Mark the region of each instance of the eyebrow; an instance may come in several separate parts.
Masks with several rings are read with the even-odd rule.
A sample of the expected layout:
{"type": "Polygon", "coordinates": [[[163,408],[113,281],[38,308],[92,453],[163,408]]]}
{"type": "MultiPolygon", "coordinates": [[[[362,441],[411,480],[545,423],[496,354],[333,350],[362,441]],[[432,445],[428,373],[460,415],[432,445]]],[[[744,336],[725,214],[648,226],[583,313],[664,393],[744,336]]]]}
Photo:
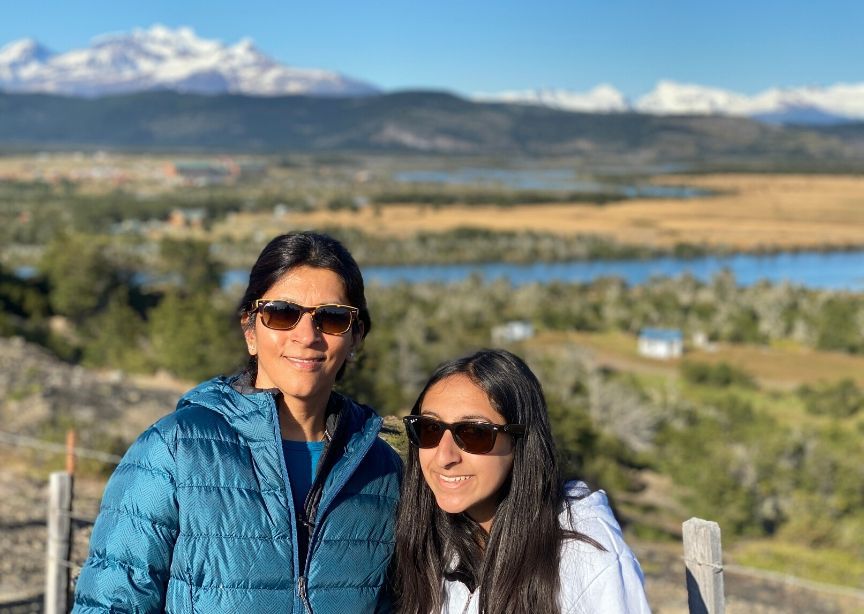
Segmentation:
{"type": "MultiPolygon", "coordinates": [[[[480,421],[489,423],[494,425],[494,422],[487,417],[482,415],[476,414],[472,414],[470,415],[463,416],[456,422],[469,421],[480,421]]],[[[425,410],[421,409],[420,415],[431,416],[436,418],[440,420],[440,416],[433,410],[425,410]]]]}
{"type": "Polygon", "coordinates": [[[292,298],[278,297],[280,298],[263,298],[260,300],[271,301],[281,301],[293,303],[303,306],[307,306],[312,307],[324,305],[335,305],[352,306],[347,303],[340,300],[328,300],[318,303],[314,305],[306,305],[302,302],[292,298]]]}

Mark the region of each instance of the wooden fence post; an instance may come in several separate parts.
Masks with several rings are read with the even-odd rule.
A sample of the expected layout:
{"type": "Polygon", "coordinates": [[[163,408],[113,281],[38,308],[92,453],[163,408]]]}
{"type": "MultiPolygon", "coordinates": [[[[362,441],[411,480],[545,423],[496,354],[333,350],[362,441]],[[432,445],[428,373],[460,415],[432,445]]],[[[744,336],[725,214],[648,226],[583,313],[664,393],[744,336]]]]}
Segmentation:
{"type": "Polygon", "coordinates": [[[68,561],[70,552],[70,539],[73,480],[71,473],[61,472],[51,472],[50,478],[48,512],[48,529],[44,607],[45,614],[66,614],[68,607],[70,568],[68,561]]]}
{"type": "Polygon", "coordinates": [[[75,450],[76,438],[76,431],[73,429],[69,429],[66,434],[66,472],[73,476],[75,472],[76,458],[75,450]]]}
{"type": "Polygon", "coordinates": [[[724,614],[725,607],[721,537],[720,527],[717,523],[696,518],[691,518],[682,524],[683,533],[684,557],[686,572],[686,582],[688,594],[688,605],[690,614],[724,614]]]}

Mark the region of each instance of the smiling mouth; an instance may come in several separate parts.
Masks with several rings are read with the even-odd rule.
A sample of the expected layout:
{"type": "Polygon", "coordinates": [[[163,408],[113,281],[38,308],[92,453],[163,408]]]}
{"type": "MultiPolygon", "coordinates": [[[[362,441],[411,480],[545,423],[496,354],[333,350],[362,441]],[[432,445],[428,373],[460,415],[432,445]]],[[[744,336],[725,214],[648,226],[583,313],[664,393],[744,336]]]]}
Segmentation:
{"type": "Polygon", "coordinates": [[[285,357],[289,362],[293,364],[302,368],[309,369],[317,368],[319,366],[324,363],[324,358],[307,358],[285,357]]]}
{"type": "Polygon", "coordinates": [[[439,479],[443,482],[447,484],[452,484],[454,485],[462,483],[470,479],[471,476],[446,476],[439,474],[439,479]]]}

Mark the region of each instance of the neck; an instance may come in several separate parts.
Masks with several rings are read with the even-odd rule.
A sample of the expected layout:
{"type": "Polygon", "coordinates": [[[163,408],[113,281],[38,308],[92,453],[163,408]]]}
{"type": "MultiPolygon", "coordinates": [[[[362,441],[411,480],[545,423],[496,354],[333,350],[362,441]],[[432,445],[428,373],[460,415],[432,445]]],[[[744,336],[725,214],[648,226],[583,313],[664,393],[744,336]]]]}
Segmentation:
{"type": "Polygon", "coordinates": [[[294,401],[289,405],[281,396],[278,409],[281,437],[286,440],[299,441],[319,441],[323,439],[325,434],[325,427],[327,402],[319,403],[313,405],[294,401]]]}

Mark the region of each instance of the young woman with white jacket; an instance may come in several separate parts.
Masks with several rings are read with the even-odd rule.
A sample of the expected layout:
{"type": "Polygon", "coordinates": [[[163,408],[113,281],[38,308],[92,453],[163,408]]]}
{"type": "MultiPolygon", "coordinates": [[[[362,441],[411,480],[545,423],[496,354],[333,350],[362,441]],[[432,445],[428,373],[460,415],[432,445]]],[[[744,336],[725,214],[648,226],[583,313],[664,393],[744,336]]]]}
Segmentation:
{"type": "Polygon", "coordinates": [[[542,387],[523,360],[504,350],[485,350],[445,363],[432,375],[405,421],[410,444],[396,528],[395,577],[398,610],[410,614],[446,613],[465,614],[651,613],[644,591],[642,570],[624,539],[603,491],[592,492],[580,481],[562,485],[542,387]]]}

